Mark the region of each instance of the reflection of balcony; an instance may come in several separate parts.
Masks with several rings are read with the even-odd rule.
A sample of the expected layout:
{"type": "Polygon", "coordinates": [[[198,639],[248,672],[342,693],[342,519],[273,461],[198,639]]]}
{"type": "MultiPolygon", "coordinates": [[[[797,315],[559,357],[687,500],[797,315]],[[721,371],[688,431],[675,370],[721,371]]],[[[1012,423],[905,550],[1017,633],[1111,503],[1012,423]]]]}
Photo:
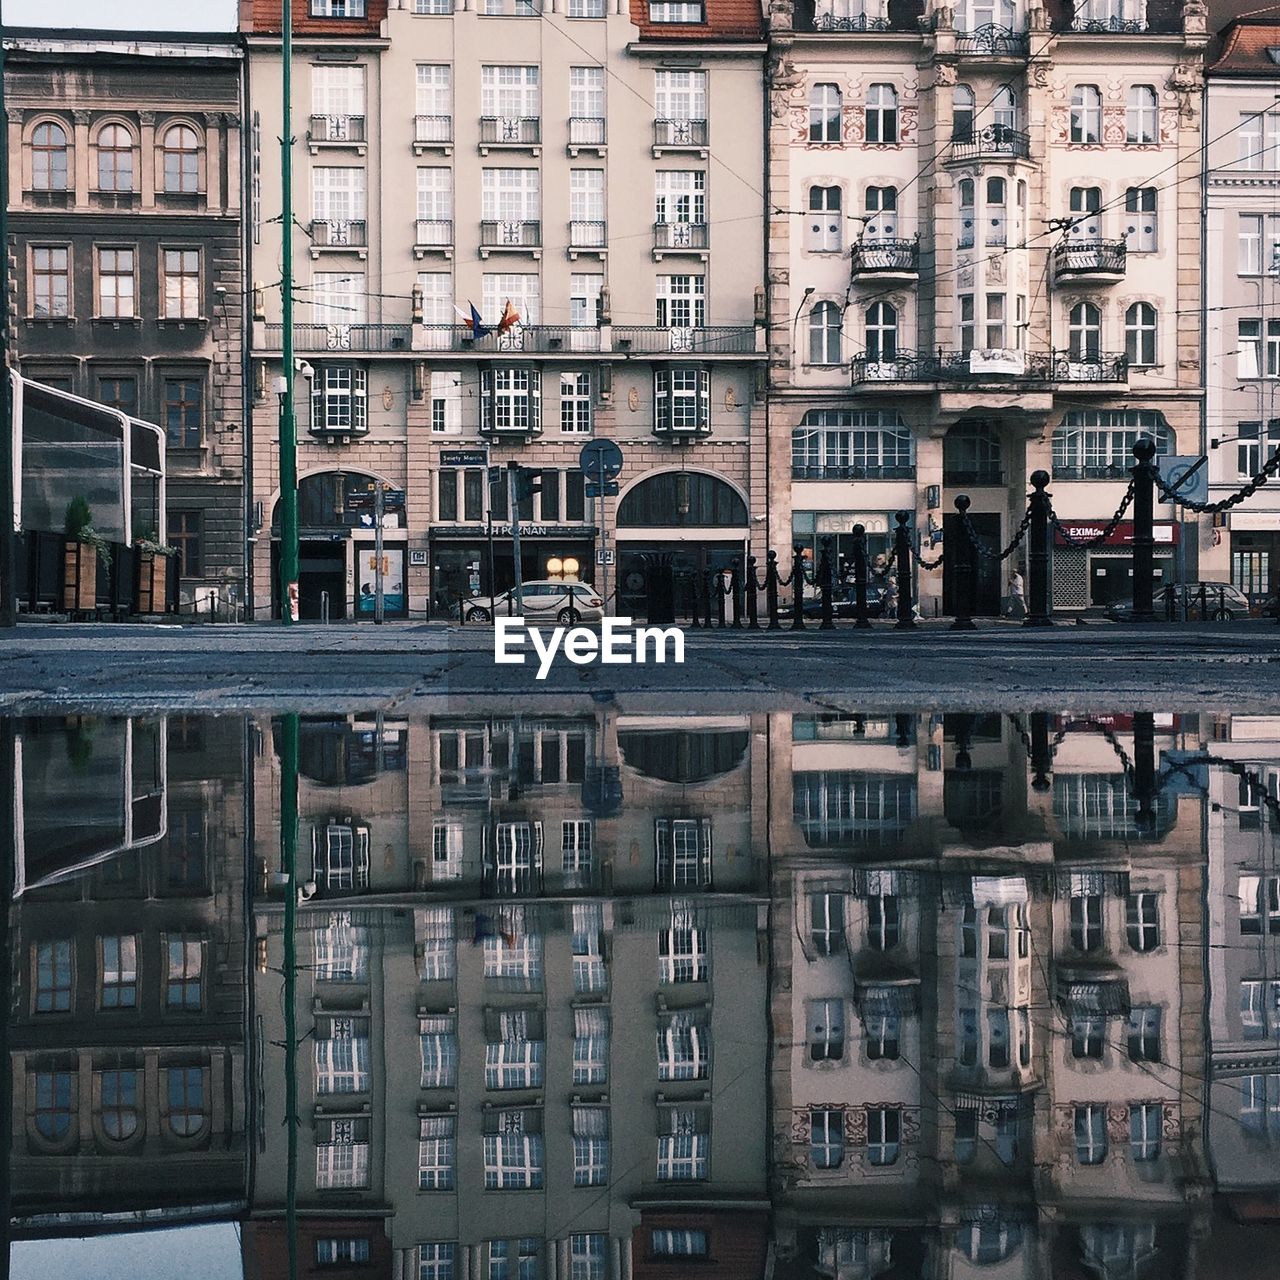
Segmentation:
{"type": "Polygon", "coordinates": [[[487,220],[480,223],[480,236],[481,256],[486,257],[492,252],[520,252],[540,249],[541,244],[541,225],[539,221],[527,220],[487,220]]]}
{"type": "Polygon", "coordinates": [[[1004,58],[1026,58],[1029,53],[1029,35],[997,24],[985,24],[970,31],[956,31],[956,53],[965,56],[1004,58]]]}
{"type": "Polygon", "coordinates": [[[1054,251],[1055,278],[1101,282],[1113,282],[1123,278],[1126,268],[1127,248],[1125,240],[1107,241],[1092,238],[1059,244],[1054,251]]]}
{"type": "Polygon", "coordinates": [[[976,130],[969,130],[953,138],[948,159],[954,162],[966,162],[978,160],[1025,159],[1029,157],[1029,134],[1004,125],[992,124],[976,130]]]}
{"type": "Polygon", "coordinates": [[[854,384],[875,383],[1031,384],[1050,385],[1056,383],[1099,383],[1123,385],[1127,382],[1127,357],[1122,353],[1090,353],[1078,356],[1068,352],[975,351],[941,351],[930,353],[898,352],[891,357],[874,360],[859,355],[851,363],[851,379],[854,384]]]}
{"type": "Polygon", "coordinates": [[[862,279],[912,279],[918,276],[919,245],[917,240],[869,238],[855,243],[851,248],[850,275],[862,279]]]}

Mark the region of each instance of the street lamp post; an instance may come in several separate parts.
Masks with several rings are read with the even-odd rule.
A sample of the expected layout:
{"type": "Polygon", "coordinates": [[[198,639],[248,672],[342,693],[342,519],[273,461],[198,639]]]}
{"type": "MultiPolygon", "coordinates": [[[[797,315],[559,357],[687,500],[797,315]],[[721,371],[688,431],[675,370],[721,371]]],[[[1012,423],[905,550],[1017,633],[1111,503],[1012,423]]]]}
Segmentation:
{"type": "Polygon", "coordinates": [[[282,208],[281,220],[282,250],[282,346],[283,374],[279,384],[280,396],[278,436],[279,443],[280,507],[280,592],[282,621],[287,627],[298,619],[299,542],[298,530],[296,432],[294,401],[294,378],[292,239],[293,225],[292,194],[292,154],[291,81],[292,25],[290,0],[282,0],[282,125],[281,148],[282,208]]]}

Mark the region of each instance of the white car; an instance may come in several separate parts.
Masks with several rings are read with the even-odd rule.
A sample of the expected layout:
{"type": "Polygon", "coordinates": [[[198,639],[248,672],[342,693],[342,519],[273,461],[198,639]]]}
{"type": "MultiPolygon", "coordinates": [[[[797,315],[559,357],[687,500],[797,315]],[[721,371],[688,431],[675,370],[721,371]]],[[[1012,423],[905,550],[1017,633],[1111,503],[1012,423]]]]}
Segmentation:
{"type": "MultiPolygon", "coordinates": [[[[542,580],[523,583],[522,589],[523,616],[531,620],[553,620],[562,625],[598,621],[604,616],[604,602],[593,586],[577,581],[542,580]]],[[[482,623],[491,621],[495,614],[505,617],[509,612],[514,616],[522,612],[514,598],[514,589],[493,597],[474,597],[467,602],[464,615],[467,623],[482,623]]]]}

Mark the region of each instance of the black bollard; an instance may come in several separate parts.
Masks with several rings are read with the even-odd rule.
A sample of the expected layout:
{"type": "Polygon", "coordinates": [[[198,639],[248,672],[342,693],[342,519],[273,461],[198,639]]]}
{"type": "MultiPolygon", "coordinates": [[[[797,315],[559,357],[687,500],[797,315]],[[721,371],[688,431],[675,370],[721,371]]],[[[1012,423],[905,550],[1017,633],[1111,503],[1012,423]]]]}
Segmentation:
{"type": "Polygon", "coordinates": [[[976,630],[972,615],[973,592],[976,567],[974,560],[976,553],[969,530],[967,514],[971,501],[968,495],[957,495],[954,501],[958,514],[954,542],[946,548],[947,562],[954,574],[955,590],[954,604],[955,617],[950,630],[976,630]]]}
{"type": "Polygon", "coordinates": [[[766,552],[766,610],[769,618],[768,629],[775,630],[780,629],[779,604],[778,592],[779,588],[779,575],[777,565],[777,552],[771,549],[766,552]]]}
{"type": "Polygon", "coordinates": [[[716,606],[717,629],[724,629],[727,624],[723,571],[711,571],[708,575],[708,591],[714,593],[716,606]]]}
{"type": "Polygon", "coordinates": [[[1140,834],[1145,835],[1153,834],[1155,829],[1155,811],[1156,791],[1154,714],[1150,712],[1136,712],[1133,718],[1134,740],[1134,791],[1137,805],[1135,823],[1140,834]]]}
{"type": "Polygon", "coordinates": [[[1051,595],[1051,496],[1045,491],[1051,478],[1045,470],[1036,470],[1030,477],[1034,491],[1029,497],[1030,522],[1027,532],[1028,547],[1029,609],[1023,624],[1027,627],[1049,627],[1053,626],[1051,595]]]}
{"type": "Polygon", "coordinates": [[[746,595],[746,609],[749,629],[759,629],[756,569],[758,564],[756,556],[748,556],[747,565],[747,576],[745,585],[746,595]]]}
{"type": "Polygon", "coordinates": [[[1050,718],[1048,712],[1033,712],[1031,716],[1030,735],[1030,749],[1032,776],[1031,788],[1040,794],[1049,791],[1052,785],[1049,776],[1052,769],[1052,756],[1049,736],[1050,718]]]}
{"type": "Polygon", "coordinates": [[[864,524],[858,523],[851,528],[854,540],[853,561],[855,580],[855,629],[871,629],[871,624],[868,614],[867,602],[868,564],[866,550],[866,533],[864,524]]]}
{"type": "Polygon", "coordinates": [[[795,544],[793,551],[793,571],[792,578],[793,594],[791,630],[796,631],[805,629],[803,614],[803,591],[805,583],[805,564],[804,549],[801,544],[795,544]]]}
{"type": "Polygon", "coordinates": [[[897,524],[895,535],[895,557],[898,592],[897,619],[894,629],[914,629],[916,625],[913,614],[913,584],[911,532],[907,526],[912,514],[907,511],[898,511],[895,517],[897,524]]]}
{"type": "Polygon", "coordinates": [[[730,580],[731,598],[732,626],[738,629],[742,628],[742,593],[743,589],[742,574],[742,563],[740,557],[736,557],[732,563],[730,580]]]}
{"type": "Polygon", "coordinates": [[[834,570],[832,552],[832,539],[830,535],[824,535],[821,539],[821,547],[817,571],[821,598],[821,630],[834,630],[833,576],[834,570]]]}
{"type": "Polygon", "coordinates": [[[1141,623],[1154,622],[1154,490],[1155,468],[1152,463],[1157,448],[1149,436],[1141,435],[1132,447],[1136,460],[1132,473],[1135,487],[1132,507],[1134,519],[1133,558],[1133,621],[1141,623]]]}
{"type": "MultiPolygon", "coordinates": [[[[913,740],[913,717],[907,713],[896,713],[894,717],[895,725],[895,744],[898,749],[907,749],[911,747],[913,740]]],[[[857,732],[864,732],[862,728],[857,732]]]]}

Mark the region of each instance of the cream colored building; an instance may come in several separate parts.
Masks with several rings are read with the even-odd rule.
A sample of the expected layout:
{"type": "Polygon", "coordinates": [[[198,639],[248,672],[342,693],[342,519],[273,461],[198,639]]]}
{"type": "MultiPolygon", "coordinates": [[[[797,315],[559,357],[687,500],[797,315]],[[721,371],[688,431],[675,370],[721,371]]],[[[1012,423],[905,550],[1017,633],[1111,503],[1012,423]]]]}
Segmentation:
{"type": "MultiPolygon", "coordinates": [[[[513,581],[506,476],[491,490],[485,468],[517,463],[541,472],[542,490],[521,507],[524,579],[546,578],[550,559],[576,558],[582,577],[600,582],[596,553],[609,551],[608,580],[623,612],[641,596],[640,553],[670,550],[687,566],[717,567],[750,548],[763,557],[765,535],[762,32],[758,13],[731,0],[686,4],[570,0],[539,6],[500,0],[371,0],[298,20],[294,44],[296,346],[306,379],[298,381],[302,614],[315,617],[325,590],[333,617],[372,614],[372,485],[381,480],[395,492],[385,518],[387,583],[400,586],[389,612],[425,616],[489,586],[491,516],[497,587],[513,581]],[[583,444],[604,437],[618,442],[625,456],[618,491],[599,514],[579,462],[583,444]],[[491,334],[481,337],[461,322],[473,305],[491,334]]],[[[280,79],[279,5],[244,3],[254,121],[254,489],[259,509],[253,559],[260,612],[270,598],[278,497],[275,379],[280,370],[280,79]]]]}
{"type": "MultiPolygon", "coordinates": [[[[1132,443],[1142,431],[1156,435],[1161,453],[1196,456],[1200,443],[1198,175],[1205,9],[1191,2],[1180,12],[1140,0],[1070,9],[968,0],[958,5],[815,2],[770,8],[770,454],[774,476],[792,478],[772,489],[771,530],[812,546],[825,534],[847,558],[855,521],[867,527],[872,553],[888,551],[896,510],[908,511],[927,559],[945,551],[959,493],[971,496],[973,525],[987,546],[1004,548],[1022,517],[1032,472],[1050,470],[1054,505],[1069,534],[1089,537],[1114,513],[1125,491],[1132,443]]],[[[1053,602],[1071,610],[1126,595],[1129,569],[1123,530],[1096,550],[1056,547],[1053,602]]],[[[1168,581],[1183,567],[1194,578],[1198,546],[1181,547],[1169,507],[1157,507],[1157,567],[1168,581]]],[[[946,566],[919,574],[925,614],[950,609],[952,587],[946,566]]],[[[980,570],[979,611],[997,610],[1005,571],[985,559],[980,570]]]]}

